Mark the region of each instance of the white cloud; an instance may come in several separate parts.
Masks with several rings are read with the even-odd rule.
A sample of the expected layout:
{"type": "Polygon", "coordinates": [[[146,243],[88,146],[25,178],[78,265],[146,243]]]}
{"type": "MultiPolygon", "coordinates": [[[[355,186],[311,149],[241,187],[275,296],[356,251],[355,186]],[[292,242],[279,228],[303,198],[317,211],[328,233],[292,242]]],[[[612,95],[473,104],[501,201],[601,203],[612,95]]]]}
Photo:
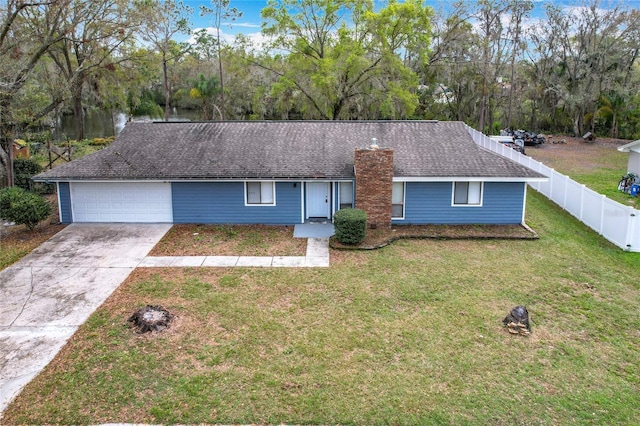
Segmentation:
{"type": "MultiPolygon", "coordinates": [[[[193,34],[197,33],[203,30],[206,30],[206,33],[215,37],[217,35],[216,28],[212,27],[208,27],[206,28],[195,28],[192,30],[192,34],[186,41],[187,43],[194,44],[196,41],[193,34]]],[[[225,32],[225,30],[221,28],[220,31],[220,38],[222,42],[230,43],[235,40],[235,35],[225,32]]]]}
{"type": "Polygon", "coordinates": [[[233,27],[252,28],[261,28],[261,25],[259,24],[245,23],[233,23],[233,27]]]}
{"type": "MultiPolygon", "coordinates": [[[[241,34],[249,40],[254,48],[262,49],[266,42],[271,41],[259,31],[249,32],[245,33],[240,31],[232,33],[227,31],[222,27],[220,30],[220,38],[222,43],[232,44],[234,43],[238,34],[241,34]]],[[[216,28],[212,27],[207,27],[205,28],[197,28],[193,29],[192,35],[187,39],[185,41],[190,44],[194,44],[196,41],[193,34],[204,29],[210,35],[216,38],[216,28]]],[[[255,28],[260,28],[260,26],[249,24],[238,25],[234,23],[234,27],[255,28]]]]}

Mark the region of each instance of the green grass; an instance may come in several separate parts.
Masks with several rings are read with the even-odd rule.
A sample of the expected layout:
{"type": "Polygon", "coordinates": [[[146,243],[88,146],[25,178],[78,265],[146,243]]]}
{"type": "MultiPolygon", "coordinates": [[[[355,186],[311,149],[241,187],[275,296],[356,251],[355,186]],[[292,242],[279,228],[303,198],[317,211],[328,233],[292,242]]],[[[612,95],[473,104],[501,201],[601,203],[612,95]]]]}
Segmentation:
{"type": "Polygon", "coordinates": [[[574,180],[585,185],[589,188],[597,192],[606,196],[612,200],[616,201],[625,205],[631,205],[637,208],[638,206],[637,197],[633,197],[628,194],[622,192],[617,189],[617,184],[625,173],[621,173],[619,168],[599,168],[588,173],[575,173],[572,177],[574,180]]]}
{"type": "Polygon", "coordinates": [[[3,248],[0,252],[0,270],[5,268],[19,260],[30,252],[33,248],[20,248],[9,247],[3,248]]]}
{"type": "Polygon", "coordinates": [[[638,208],[640,205],[638,197],[632,197],[628,194],[622,192],[617,189],[621,177],[627,173],[628,161],[628,153],[620,153],[613,147],[606,147],[584,146],[584,152],[559,153],[550,149],[533,149],[528,151],[529,155],[561,173],[567,175],[575,181],[585,185],[592,190],[604,195],[611,199],[620,203],[638,208]]]}
{"type": "Polygon", "coordinates": [[[27,230],[24,226],[19,226],[14,229],[8,230],[0,229],[0,271],[19,260],[63,228],[65,226],[46,224],[38,225],[35,230],[31,231],[27,230]]]}
{"type": "Polygon", "coordinates": [[[332,266],[327,269],[191,269],[139,270],[88,320],[51,365],[23,391],[8,409],[2,423],[93,423],[118,422],[177,423],[422,424],[639,424],[637,404],[640,387],[640,343],[639,292],[640,254],[618,250],[537,193],[529,191],[527,221],[542,237],[535,241],[399,241],[384,249],[366,252],[332,252],[332,266]],[[178,316],[173,327],[159,335],[136,335],[125,323],[135,309],[148,303],[162,305],[178,316]],[[500,323],[511,307],[524,303],[531,313],[533,332],[531,337],[509,336],[500,323]]]}
{"type": "MultiPolygon", "coordinates": [[[[96,152],[104,148],[109,145],[113,138],[98,138],[94,139],[86,139],[78,141],[74,140],[70,141],[71,151],[71,159],[75,160],[96,152]]],[[[46,168],[49,163],[49,155],[45,145],[40,151],[31,157],[42,166],[46,168]]],[[[54,159],[54,165],[58,166],[66,163],[68,159],[68,154],[61,156],[65,159],[59,158],[54,154],[52,154],[52,159],[54,159]]],[[[67,149],[68,147],[67,143],[63,141],[57,144],[58,149],[63,150],[67,149]]]]}

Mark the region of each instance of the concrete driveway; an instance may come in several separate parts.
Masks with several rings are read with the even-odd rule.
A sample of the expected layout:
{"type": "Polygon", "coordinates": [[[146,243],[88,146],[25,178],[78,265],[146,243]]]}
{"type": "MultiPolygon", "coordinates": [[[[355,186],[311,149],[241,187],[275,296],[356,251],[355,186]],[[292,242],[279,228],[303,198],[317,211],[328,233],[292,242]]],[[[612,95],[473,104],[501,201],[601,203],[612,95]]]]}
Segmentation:
{"type": "Polygon", "coordinates": [[[0,272],[0,415],[18,392],[48,364],[78,328],[126,278],[170,228],[170,224],[71,224],[14,265],[0,272]]]}

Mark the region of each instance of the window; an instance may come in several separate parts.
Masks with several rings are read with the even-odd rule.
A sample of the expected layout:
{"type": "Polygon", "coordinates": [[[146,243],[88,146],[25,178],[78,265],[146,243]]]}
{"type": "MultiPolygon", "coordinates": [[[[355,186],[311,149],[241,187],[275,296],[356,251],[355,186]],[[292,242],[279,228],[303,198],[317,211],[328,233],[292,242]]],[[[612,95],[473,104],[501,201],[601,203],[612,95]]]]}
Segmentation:
{"type": "Polygon", "coordinates": [[[454,182],[453,205],[467,205],[480,206],[482,203],[482,182],[454,182]]]}
{"type": "Polygon", "coordinates": [[[404,212],[405,190],[405,182],[394,182],[392,189],[392,218],[400,219],[404,219],[404,212]]]}
{"type": "Polygon", "coordinates": [[[274,182],[246,182],[245,188],[246,196],[246,205],[275,205],[275,187],[274,182]]]}
{"type": "Polygon", "coordinates": [[[353,182],[339,182],[339,209],[352,208],[353,206],[353,182]]]}

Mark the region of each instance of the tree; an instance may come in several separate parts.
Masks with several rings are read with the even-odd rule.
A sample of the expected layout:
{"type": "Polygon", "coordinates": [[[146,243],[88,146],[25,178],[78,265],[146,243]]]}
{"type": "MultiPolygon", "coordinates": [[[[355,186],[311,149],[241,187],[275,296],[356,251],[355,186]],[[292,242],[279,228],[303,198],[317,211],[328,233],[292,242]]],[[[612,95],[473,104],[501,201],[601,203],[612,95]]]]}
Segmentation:
{"type": "Polygon", "coordinates": [[[567,11],[551,5],[547,6],[548,24],[538,29],[532,38],[536,51],[545,53],[543,58],[532,58],[537,62],[546,61],[540,64],[547,72],[540,76],[539,84],[544,86],[545,90],[553,93],[553,107],[561,109],[570,119],[573,134],[578,136],[587,130],[595,131],[595,118],[600,107],[598,101],[612,92],[623,93],[628,90],[632,71],[638,57],[638,46],[639,24],[637,13],[630,12],[620,7],[602,8],[598,0],[593,0],[579,8],[567,11]]]}
{"type": "Polygon", "coordinates": [[[41,196],[18,187],[0,189],[0,217],[18,224],[24,224],[29,230],[33,230],[37,224],[46,219],[52,213],[51,205],[41,196]]]}
{"type": "Polygon", "coordinates": [[[232,46],[223,46],[224,67],[226,75],[234,77],[225,81],[224,87],[226,104],[224,113],[227,120],[242,119],[286,119],[292,107],[290,104],[277,105],[275,98],[271,96],[271,89],[277,78],[275,74],[263,68],[248,65],[247,57],[253,62],[260,62],[279,69],[280,65],[276,65],[277,60],[261,53],[259,58],[253,56],[242,42],[237,42],[232,46]]]}
{"type": "Polygon", "coordinates": [[[523,20],[528,17],[533,8],[533,4],[531,0],[512,0],[511,11],[511,18],[507,29],[507,33],[511,47],[509,91],[509,99],[506,124],[510,129],[512,126],[512,120],[514,93],[517,86],[516,81],[516,60],[522,52],[526,49],[526,45],[523,41],[524,32],[523,27],[523,20]]]}
{"type": "MultiPolygon", "coordinates": [[[[0,15],[2,19],[0,25],[0,187],[4,185],[13,186],[11,148],[17,123],[13,113],[13,105],[20,92],[29,80],[35,67],[52,46],[64,39],[71,28],[65,20],[68,1],[35,1],[28,3],[16,0],[10,0],[0,5],[0,15]],[[40,26],[31,26],[26,23],[33,18],[40,20],[40,26]]],[[[51,103],[35,113],[33,119],[37,120],[52,111],[62,100],[54,98],[51,103]]]]}
{"type": "Polygon", "coordinates": [[[171,62],[177,60],[190,50],[190,46],[186,43],[178,43],[173,39],[176,35],[190,33],[190,23],[188,16],[193,13],[193,9],[182,2],[171,0],[141,0],[140,3],[146,15],[144,23],[140,30],[144,40],[150,42],[161,55],[164,100],[164,120],[168,121],[169,117],[171,94],[171,88],[169,76],[171,62]]]}
{"type": "Polygon", "coordinates": [[[15,186],[28,190],[32,190],[32,183],[31,178],[38,173],[42,172],[42,166],[37,162],[31,159],[25,158],[16,158],[14,161],[14,172],[15,186]]]}
{"type": "MultiPolygon", "coordinates": [[[[113,72],[117,62],[125,60],[122,49],[127,42],[132,40],[140,24],[142,16],[136,5],[127,0],[94,0],[89,2],[80,0],[69,0],[69,5],[65,18],[70,30],[64,39],[56,43],[47,52],[67,81],[74,117],[76,121],[76,137],[83,140],[85,136],[84,120],[85,114],[84,103],[85,91],[99,93],[100,89],[99,73],[104,72],[113,72]]],[[[40,25],[39,20],[35,20],[32,25],[40,25]]]]}
{"type": "Polygon", "coordinates": [[[479,7],[475,15],[478,20],[480,29],[479,34],[482,45],[482,53],[481,60],[482,68],[480,72],[481,82],[480,105],[478,123],[478,129],[481,131],[486,131],[486,124],[492,125],[493,115],[491,112],[491,104],[496,81],[502,70],[504,51],[503,24],[501,19],[503,14],[509,10],[510,6],[507,0],[479,0],[478,5],[479,7]]]}
{"type": "Polygon", "coordinates": [[[237,8],[231,8],[229,5],[229,0],[211,0],[212,8],[209,8],[205,6],[200,6],[201,15],[213,15],[213,23],[215,30],[216,44],[218,60],[218,66],[220,86],[221,106],[221,120],[225,120],[225,100],[224,79],[222,57],[220,30],[223,21],[233,21],[243,15],[237,8]]]}
{"type": "Polygon", "coordinates": [[[438,108],[444,108],[440,115],[430,115],[425,118],[465,121],[469,123],[476,114],[476,110],[479,103],[475,72],[473,64],[479,59],[479,39],[462,8],[464,4],[458,4],[457,8],[447,17],[443,17],[442,21],[436,20],[435,25],[433,53],[430,57],[428,66],[422,80],[428,85],[424,94],[425,109],[432,112],[438,108]],[[439,94],[446,94],[444,98],[439,94]]]}
{"type": "Polygon", "coordinates": [[[270,0],[263,12],[263,34],[272,39],[271,48],[286,52],[284,68],[277,68],[270,64],[257,64],[276,73],[279,78],[272,91],[274,96],[283,96],[293,90],[298,96],[298,107],[304,117],[327,119],[371,118],[399,118],[411,116],[417,105],[417,75],[402,62],[401,54],[409,52],[419,60],[425,60],[429,44],[432,9],[424,6],[417,0],[408,0],[402,4],[392,0],[378,12],[374,11],[372,1],[344,0],[270,0]]]}
{"type": "Polygon", "coordinates": [[[211,120],[214,116],[213,112],[216,110],[222,119],[222,113],[219,108],[214,102],[214,99],[221,89],[219,83],[217,76],[206,77],[202,74],[199,74],[198,79],[190,81],[191,87],[189,94],[191,98],[200,99],[203,116],[203,120],[211,120]]]}

